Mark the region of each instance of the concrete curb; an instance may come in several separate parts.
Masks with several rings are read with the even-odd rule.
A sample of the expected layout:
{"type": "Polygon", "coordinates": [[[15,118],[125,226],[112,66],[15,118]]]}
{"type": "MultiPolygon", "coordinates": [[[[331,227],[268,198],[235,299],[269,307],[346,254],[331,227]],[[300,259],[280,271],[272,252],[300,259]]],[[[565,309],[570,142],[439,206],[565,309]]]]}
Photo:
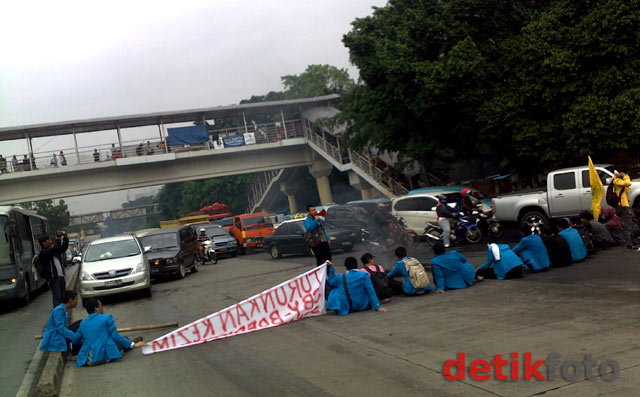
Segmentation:
{"type": "MultiPolygon", "coordinates": [[[[38,344],[22,383],[17,393],[16,397],[48,396],[56,396],[59,394],[60,386],[66,360],[66,353],[56,352],[46,352],[40,351],[38,344]]],[[[76,265],[68,270],[66,289],[75,289],[77,281],[80,266],[76,265]]],[[[71,312],[69,320],[71,322],[71,312]]]]}

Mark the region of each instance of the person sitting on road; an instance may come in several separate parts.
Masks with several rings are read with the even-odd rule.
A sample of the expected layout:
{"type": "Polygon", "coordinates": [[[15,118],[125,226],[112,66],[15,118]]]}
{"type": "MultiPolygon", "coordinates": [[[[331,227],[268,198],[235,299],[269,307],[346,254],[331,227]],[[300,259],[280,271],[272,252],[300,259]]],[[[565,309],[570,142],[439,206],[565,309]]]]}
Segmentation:
{"type": "Polygon", "coordinates": [[[480,276],[486,279],[496,279],[501,280],[508,279],[521,278],[523,274],[523,269],[524,265],[522,260],[513,252],[507,244],[499,244],[496,236],[489,236],[487,258],[484,264],[479,267],[476,272],[480,276]]]}
{"type": "Polygon", "coordinates": [[[532,228],[529,226],[523,226],[521,229],[521,233],[522,237],[520,241],[512,250],[516,254],[520,255],[525,265],[535,272],[548,270],[550,266],[550,262],[549,255],[541,237],[532,233],[532,228]]]}
{"type": "Polygon", "coordinates": [[[587,255],[587,250],[582,238],[577,230],[571,227],[568,219],[564,218],[559,220],[557,225],[559,232],[558,234],[566,240],[569,245],[571,252],[572,261],[577,262],[581,261],[585,259],[587,255]]]}
{"type": "Polygon", "coordinates": [[[450,221],[456,214],[447,204],[447,198],[445,194],[441,194],[437,196],[439,201],[436,208],[437,221],[440,226],[442,230],[442,236],[444,243],[445,248],[450,247],[450,242],[451,228],[450,221]]]}
{"type": "Polygon", "coordinates": [[[604,225],[607,230],[610,233],[616,244],[614,245],[620,245],[625,242],[624,237],[622,225],[620,220],[616,214],[615,209],[609,206],[602,209],[602,216],[604,221],[604,225]]]}
{"type": "Polygon", "coordinates": [[[68,312],[70,309],[75,308],[78,302],[78,297],[76,291],[67,290],[62,293],[62,303],[54,308],[51,313],[39,348],[41,351],[60,352],[64,352],[68,350],[68,343],[74,339],[75,333],[67,328],[68,312]]]}
{"type": "Polygon", "coordinates": [[[326,306],[328,310],[334,310],[340,315],[346,315],[353,312],[361,311],[372,309],[381,312],[385,312],[389,310],[381,306],[376,294],[370,278],[365,274],[357,270],[358,264],[356,258],[352,257],[345,258],[345,267],[347,272],[341,274],[335,275],[334,265],[329,261],[325,261],[328,267],[328,277],[327,282],[332,289],[329,294],[326,306]]]}
{"type": "Polygon", "coordinates": [[[122,356],[120,350],[127,351],[135,347],[141,347],[145,345],[141,338],[137,338],[133,341],[120,335],[117,330],[113,316],[104,314],[102,302],[96,298],[91,298],[85,303],[85,307],[89,315],[80,324],[72,343],[75,344],[83,343],[78,355],[76,364],[79,368],[85,365],[95,365],[121,358],[122,356]]]}
{"type": "Polygon", "coordinates": [[[387,277],[389,278],[389,286],[395,294],[403,294],[408,296],[421,295],[431,291],[432,289],[431,284],[423,288],[416,289],[413,285],[410,278],[409,272],[407,269],[407,265],[411,260],[415,260],[415,258],[409,258],[405,247],[399,247],[395,249],[396,262],[394,268],[389,273],[387,277]],[[403,282],[393,279],[398,276],[402,276],[403,282]]]}
{"type": "Polygon", "coordinates": [[[466,258],[455,250],[446,252],[442,242],[436,242],[433,248],[435,256],[431,261],[431,263],[436,289],[435,294],[443,294],[446,289],[462,289],[472,285],[476,281],[482,281],[483,277],[476,274],[476,270],[474,266],[467,262],[466,258]]]}
{"type": "Polygon", "coordinates": [[[586,230],[590,232],[592,236],[592,240],[594,244],[595,248],[603,249],[615,246],[616,244],[615,240],[603,224],[593,219],[592,213],[588,211],[582,211],[580,214],[580,218],[582,225],[586,230]]]}
{"type": "Polygon", "coordinates": [[[556,234],[554,229],[549,226],[545,225],[542,229],[541,233],[543,241],[548,253],[551,267],[562,267],[571,265],[572,262],[571,251],[569,244],[564,238],[556,234]]]}
{"type": "Polygon", "coordinates": [[[383,266],[375,263],[375,257],[370,253],[365,253],[361,258],[363,266],[359,271],[366,273],[372,280],[376,294],[381,303],[389,303],[392,292],[388,285],[387,275],[383,266]],[[376,288],[376,280],[383,277],[385,281],[379,283],[387,285],[380,285],[376,288]]]}

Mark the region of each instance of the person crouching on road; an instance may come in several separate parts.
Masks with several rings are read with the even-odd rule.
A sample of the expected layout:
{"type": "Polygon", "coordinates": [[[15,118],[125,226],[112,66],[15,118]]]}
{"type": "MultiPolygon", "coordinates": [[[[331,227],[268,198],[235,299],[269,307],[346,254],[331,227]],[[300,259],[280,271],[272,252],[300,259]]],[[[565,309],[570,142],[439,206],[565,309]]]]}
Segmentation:
{"type": "Polygon", "coordinates": [[[571,227],[568,219],[563,218],[558,221],[557,227],[558,226],[559,233],[558,234],[566,240],[569,245],[571,252],[572,261],[575,263],[581,261],[585,259],[587,255],[587,250],[582,238],[577,230],[571,227]]]}
{"type": "Polygon", "coordinates": [[[617,244],[611,234],[603,224],[593,219],[592,213],[588,211],[582,211],[580,214],[580,218],[582,226],[591,234],[593,243],[596,249],[603,249],[615,246],[617,244]]]}
{"type": "Polygon", "coordinates": [[[335,276],[334,265],[329,261],[326,262],[328,267],[328,284],[333,288],[328,295],[327,310],[334,310],[340,315],[346,315],[353,312],[361,311],[372,309],[381,312],[385,312],[389,310],[381,306],[376,294],[370,278],[365,274],[357,270],[358,266],[356,258],[352,257],[345,258],[345,267],[347,272],[335,276]]]}
{"type": "Polygon", "coordinates": [[[361,258],[363,266],[359,271],[363,272],[369,276],[372,281],[377,296],[381,303],[385,303],[389,302],[392,294],[391,288],[389,286],[386,272],[383,266],[375,263],[375,257],[370,253],[365,253],[361,258]]]}
{"type": "Polygon", "coordinates": [[[523,262],[510,248],[507,244],[498,244],[498,239],[494,236],[490,236],[488,244],[487,261],[476,270],[477,274],[486,279],[496,279],[501,280],[508,279],[521,278],[523,270],[523,262]]]}
{"type": "Polygon", "coordinates": [[[66,290],[62,295],[62,303],[55,307],[51,313],[39,348],[41,351],[58,352],[64,352],[68,350],[68,343],[74,339],[75,333],[67,328],[68,312],[70,309],[75,308],[78,302],[78,297],[76,291],[66,290]]]}
{"type": "Polygon", "coordinates": [[[611,235],[615,241],[615,245],[619,245],[624,243],[625,241],[622,225],[620,220],[616,214],[615,209],[609,206],[602,209],[602,215],[604,219],[604,225],[607,230],[611,235]]]}
{"type": "Polygon", "coordinates": [[[394,293],[395,294],[404,294],[408,296],[421,295],[431,291],[432,288],[429,282],[423,265],[414,258],[409,258],[405,247],[399,247],[395,249],[396,262],[394,268],[388,273],[389,285],[394,293]],[[418,288],[412,283],[410,273],[410,267],[418,264],[424,272],[424,275],[427,279],[423,285],[427,286],[418,286],[418,288]],[[393,279],[398,276],[403,276],[403,282],[393,279]]]}
{"type": "Polygon", "coordinates": [[[320,214],[316,210],[315,206],[311,205],[307,205],[307,216],[304,221],[304,225],[307,235],[309,245],[313,252],[316,259],[316,266],[319,266],[326,261],[331,261],[332,258],[329,241],[330,241],[325,229],[324,222],[319,218],[320,214]]]}
{"type": "Polygon", "coordinates": [[[89,315],[80,324],[72,343],[75,344],[83,343],[77,358],[77,366],[81,367],[85,365],[95,365],[121,358],[122,356],[120,349],[127,351],[135,347],[141,347],[146,344],[140,340],[132,341],[120,335],[117,330],[113,316],[104,314],[102,303],[97,298],[92,298],[85,303],[85,307],[89,315]]]}
{"type": "Polygon", "coordinates": [[[551,267],[564,267],[572,264],[571,249],[566,239],[556,234],[554,229],[547,225],[545,225],[542,229],[541,233],[543,241],[548,253],[551,267]]]}
{"type": "Polygon", "coordinates": [[[472,285],[476,281],[482,281],[482,277],[477,275],[475,267],[467,262],[466,258],[455,250],[445,252],[445,248],[442,242],[437,242],[433,248],[435,256],[431,261],[431,264],[434,277],[434,281],[436,288],[435,294],[443,294],[446,289],[462,289],[472,285]]]}
{"type": "Polygon", "coordinates": [[[541,237],[532,233],[531,227],[527,226],[523,226],[520,231],[522,237],[520,241],[512,250],[516,254],[520,255],[525,265],[535,272],[547,270],[550,268],[550,262],[549,255],[541,237]]]}

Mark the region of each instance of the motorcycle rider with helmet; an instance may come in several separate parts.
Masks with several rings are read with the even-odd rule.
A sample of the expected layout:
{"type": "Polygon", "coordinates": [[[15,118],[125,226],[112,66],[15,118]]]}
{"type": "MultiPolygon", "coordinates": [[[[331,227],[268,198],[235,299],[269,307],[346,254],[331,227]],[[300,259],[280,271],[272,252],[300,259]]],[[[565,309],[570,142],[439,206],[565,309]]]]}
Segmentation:
{"type": "Polygon", "coordinates": [[[200,249],[201,258],[205,258],[204,249],[204,242],[208,241],[211,239],[206,235],[206,231],[204,228],[200,228],[197,240],[200,244],[199,251],[200,249]]]}
{"type": "Polygon", "coordinates": [[[468,188],[461,189],[462,200],[461,198],[461,206],[460,210],[466,215],[472,215],[474,211],[478,210],[478,206],[471,201],[471,195],[472,191],[468,188]]]}
{"type": "Polygon", "coordinates": [[[458,214],[450,209],[447,205],[447,198],[445,194],[441,194],[437,196],[439,201],[436,210],[437,220],[442,230],[442,235],[444,243],[445,248],[450,247],[450,243],[451,227],[450,220],[458,214]]]}

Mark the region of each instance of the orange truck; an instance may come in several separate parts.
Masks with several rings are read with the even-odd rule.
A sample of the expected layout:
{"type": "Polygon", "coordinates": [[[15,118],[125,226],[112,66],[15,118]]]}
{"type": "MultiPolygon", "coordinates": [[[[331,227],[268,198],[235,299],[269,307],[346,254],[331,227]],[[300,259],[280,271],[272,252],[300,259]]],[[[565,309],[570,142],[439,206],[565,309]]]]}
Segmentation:
{"type": "Polygon", "coordinates": [[[272,234],[274,230],[273,224],[267,212],[259,212],[257,213],[244,214],[234,216],[233,223],[231,227],[231,235],[237,240],[239,253],[244,254],[254,252],[256,248],[263,248],[264,237],[272,234]]]}

